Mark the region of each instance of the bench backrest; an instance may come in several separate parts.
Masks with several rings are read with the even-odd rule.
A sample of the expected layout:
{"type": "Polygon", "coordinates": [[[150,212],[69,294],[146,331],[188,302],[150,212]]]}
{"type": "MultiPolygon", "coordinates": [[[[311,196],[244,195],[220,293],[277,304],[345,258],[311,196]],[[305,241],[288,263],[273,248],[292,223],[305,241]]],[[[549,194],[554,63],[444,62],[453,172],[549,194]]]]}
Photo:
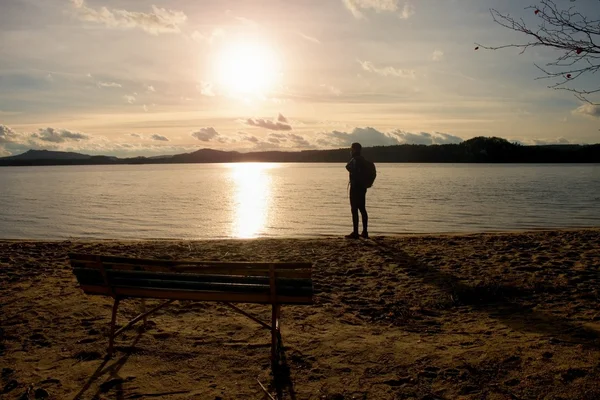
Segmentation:
{"type": "Polygon", "coordinates": [[[118,297],[130,297],[209,301],[239,302],[273,304],[313,304],[312,272],[312,264],[304,262],[287,263],[236,262],[184,261],[143,259],[85,254],[69,254],[71,265],[82,290],[87,294],[94,294],[118,297]]]}

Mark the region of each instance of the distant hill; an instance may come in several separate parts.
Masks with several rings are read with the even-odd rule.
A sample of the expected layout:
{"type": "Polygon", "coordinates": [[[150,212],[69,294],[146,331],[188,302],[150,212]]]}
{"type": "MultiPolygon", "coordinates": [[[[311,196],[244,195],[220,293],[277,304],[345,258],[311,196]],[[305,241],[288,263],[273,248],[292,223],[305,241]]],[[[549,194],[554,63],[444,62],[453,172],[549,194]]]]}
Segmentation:
{"type": "Polygon", "coordinates": [[[33,150],[31,149],[24,153],[18,155],[0,158],[0,160],[86,160],[91,158],[93,156],[72,152],[67,152],[44,150],[33,150]]]}
{"type": "MultiPolygon", "coordinates": [[[[495,137],[477,137],[458,144],[430,145],[399,145],[364,148],[363,152],[366,157],[377,163],[551,163],[600,163],[600,144],[590,145],[559,145],[525,146],[495,137]]],[[[93,156],[82,154],[40,150],[31,150],[20,155],[0,158],[0,166],[37,165],[82,165],[105,164],[155,164],[178,163],[219,163],[242,162],[346,162],[349,158],[349,148],[329,150],[310,150],[295,152],[276,151],[241,153],[234,151],[229,152],[210,149],[203,149],[189,153],[149,157],[120,158],[105,156],[93,156]]]]}

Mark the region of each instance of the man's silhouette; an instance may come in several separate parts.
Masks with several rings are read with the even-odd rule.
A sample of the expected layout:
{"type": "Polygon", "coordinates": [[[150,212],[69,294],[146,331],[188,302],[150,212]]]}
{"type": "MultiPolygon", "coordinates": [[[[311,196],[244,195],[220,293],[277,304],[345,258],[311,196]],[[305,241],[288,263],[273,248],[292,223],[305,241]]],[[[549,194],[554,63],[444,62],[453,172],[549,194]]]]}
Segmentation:
{"type": "Polygon", "coordinates": [[[350,176],[350,201],[353,225],[353,232],[345,237],[351,239],[358,239],[359,237],[368,238],[368,215],[366,209],[366,196],[367,188],[365,185],[364,174],[366,173],[364,163],[365,160],[361,154],[362,148],[361,143],[352,143],[351,148],[352,159],[346,166],[350,176]],[[361,214],[363,230],[360,236],[358,233],[358,214],[359,210],[361,214]]]}

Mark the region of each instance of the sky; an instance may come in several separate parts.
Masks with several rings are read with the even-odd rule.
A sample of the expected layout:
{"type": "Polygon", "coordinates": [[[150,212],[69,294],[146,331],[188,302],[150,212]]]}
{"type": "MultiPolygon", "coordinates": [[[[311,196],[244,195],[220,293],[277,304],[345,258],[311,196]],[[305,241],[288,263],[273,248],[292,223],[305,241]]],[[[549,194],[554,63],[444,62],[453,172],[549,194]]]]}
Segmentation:
{"type": "MultiPolygon", "coordinates": [[[[536,48],[519,55],[519,49],[475,50],[475,43],[491,46],[522,42],[523,37],[492,22],[490,7],[536,24],[529,0],[169,0],[0,0],[0,156],[22,153],[31,148],[123,156],[174,154],[206,148],[243,151],[339,148],[359,140],[364,146],[408,143],[427,144],[457,143],[478,136],[496,136],[527,144],[600,142],[600,107],[581,102],[570,93],[547,88],[551,81],[535,79],[542,75],[534,64],[543,65],[561,55],[550,49],[536,48]]],[[[600,15],[598,0],[558,1],[563,6],[577,5],[583,13],[600,15]]],[[[578,88],[600,87],[598,76],[579,78],[578,88]]]]}

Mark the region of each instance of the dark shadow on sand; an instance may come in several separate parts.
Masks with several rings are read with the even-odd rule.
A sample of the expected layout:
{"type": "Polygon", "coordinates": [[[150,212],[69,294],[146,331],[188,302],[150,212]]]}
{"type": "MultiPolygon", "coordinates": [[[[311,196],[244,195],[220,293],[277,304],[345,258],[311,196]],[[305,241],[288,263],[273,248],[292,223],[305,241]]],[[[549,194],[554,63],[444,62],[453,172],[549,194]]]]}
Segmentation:
{"type": "Polygon", "coordinates": [[[600,332],[583,326],[565,318],[538,311],[524,305],[522,301],[543,293],[558,293],[557,289],[551,286],[543,287],[537,287],[533,290],[519,287],[515,285],[501,285],[499,281],[473,286],[467,284],[457,277],[449,273],[441,271],[429,265],[424,265],[400,249],[388,245],[379,241],[375,241],[379,253],[394,260],[409,276],[416,278],[428,285],[433,285],[449,295],[452,306],[468,306],[476,310],[488,313],[489,317],[498,320],[517,331],[537,333],[551,336],[558,341],[596,348],[600,348],[600,332]]]}

